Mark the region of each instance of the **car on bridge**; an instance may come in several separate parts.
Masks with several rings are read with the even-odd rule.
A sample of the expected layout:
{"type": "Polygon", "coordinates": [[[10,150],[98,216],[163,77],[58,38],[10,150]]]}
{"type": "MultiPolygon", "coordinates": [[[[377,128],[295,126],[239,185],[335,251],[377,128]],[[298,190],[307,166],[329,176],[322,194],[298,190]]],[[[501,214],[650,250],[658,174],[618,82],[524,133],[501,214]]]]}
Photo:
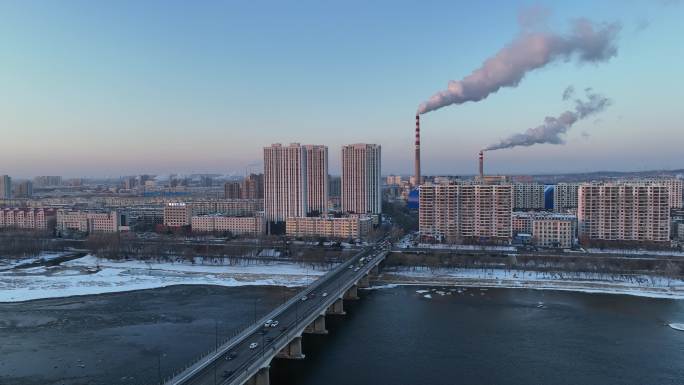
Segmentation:
{"type": "Polygon", "coordinates": [[[230,352],[225,356],[225,360],[229,361],[232,360],[237,357],[237,353],[233,351],[234,352],[230,352]]]}
{"type": "Polygon", "coordinates": [[[258,347],[258,343],[254,342],[249,345],[249,349],[256,349],[258,347]]]}

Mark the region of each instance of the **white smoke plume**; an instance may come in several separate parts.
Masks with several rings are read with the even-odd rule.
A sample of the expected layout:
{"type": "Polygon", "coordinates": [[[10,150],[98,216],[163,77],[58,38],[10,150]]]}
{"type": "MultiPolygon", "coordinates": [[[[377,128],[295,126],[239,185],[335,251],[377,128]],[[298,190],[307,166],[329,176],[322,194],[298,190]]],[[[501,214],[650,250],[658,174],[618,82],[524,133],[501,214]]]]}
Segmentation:
{"type": "Polygon", "coordinates": [[[580,120],[596,114],[602,111],[612,103],[609,99],[601,95],[595,93],[589,88],[585,89],[586,95],[586,100],[576,99],[574,111],[566,111],[557,117],[546,117],[543,124],[536,127],[530,128],[523,133],[515,134],[511,136],[485,148],[484,151],[490,151],[515,147],[520,146],[529,146],[546,143],[553,144],[564,144],[565,140],[564,136],[573,125],[580,120]]]}
{"type": "Polygon", "coordinates": [[[528,72],[545,66],[550,63],[561,60],[567,62],[574,60],[579,63],[597,63],[606,61],[617,55],[616,38],[620,28],[620,24],[595,24],[585,18],[573,21],[570,33],[562,35],[546,31],[532,31],[524,25],[520,35],[496,54],[484,62],[482,66],[461,80],[449,82],[447,89],[437,93],[419,106],[418,113],[423,114],[453,104],[460,104],[470,101],[476,102],[482,100],[504,87],[516,87],[528,72]]]}

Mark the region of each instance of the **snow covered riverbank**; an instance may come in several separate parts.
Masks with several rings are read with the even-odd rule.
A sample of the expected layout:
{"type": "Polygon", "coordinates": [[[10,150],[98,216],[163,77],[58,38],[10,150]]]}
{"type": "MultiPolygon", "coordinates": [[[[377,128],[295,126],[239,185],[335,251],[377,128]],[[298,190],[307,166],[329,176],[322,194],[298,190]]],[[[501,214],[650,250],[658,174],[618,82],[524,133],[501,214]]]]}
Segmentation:
{"type": "Polygon", "coordinates": [[[277,262],[265,263],[248,263],[236,265],[224,264],[222,260],[207,260],[197,259],[195,264],[187,262],[171,262],[151,263],[136,260],[126,261],[99,260],[91,255],[51,267],[40,267],[0,272],[0,302],[14,302],[45,298],[52,298],[157,288],[174,285],[191,284],[231,286],[261,285],[284,286],[306,286],[328,271],[324,268],[313,268],[309,265],[277,262]]]}
{"type": "Polygon", "coordinates": [[[491,269],[433,269],[417,267],[412,269],[400,268],[385,269],[378,281],[388,284],[456,286],[481,287],[520,288],[546,290],[559,290],[595,293],[618,294],[658,298],[684,299],[684,281],[662,277],[639,275],[616,275],[585,272],[549,272],[491,269]]]}

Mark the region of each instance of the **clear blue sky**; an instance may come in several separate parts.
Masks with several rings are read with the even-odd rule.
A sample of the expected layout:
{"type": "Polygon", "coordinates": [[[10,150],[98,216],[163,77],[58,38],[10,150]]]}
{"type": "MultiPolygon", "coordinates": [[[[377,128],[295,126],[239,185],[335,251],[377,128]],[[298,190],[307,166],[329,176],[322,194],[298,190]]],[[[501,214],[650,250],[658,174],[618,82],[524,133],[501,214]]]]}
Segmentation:
{"type": "MultiPolygon", "coordinates": [[[[113,176],[138,173],[241,172],[247,165],[261,162],[262,147],[273,142],[327,144],[330,148],[330,172],[338,175],[340,145],[360,141],[383,145],[383,173],[411,173],[414,115],[417,105],[454,79],[462,79],[518,34],[517,13],[531,2],[501,1],[201,1],[4,1],[0,2],[0,173],[19,177],[49,174],[72,176],[113,176]]],[[[592,87],[613,99],[613,105],[598,118],[580,122],[570,133],[565,146],[544,145],[493,152],[487,157],[488,172],[523,173],[605,170],[635,170],[684,167],[684,90],[684,4],[670,0],[586,1],[539,2],[551,11],[550,28],[566,31],[569,20],[579,17],[622,24],[618,57],[599,65],[555,64],[530,74],[516,89],[505,89],[483,101],[448,107],[423,116],[423,165],[425,174],[460,174],[476,172],[476,151],[500,138],[538,124],[548,115],[557,115],[569,107],[560,97],[566,86],[592,87]]]]}

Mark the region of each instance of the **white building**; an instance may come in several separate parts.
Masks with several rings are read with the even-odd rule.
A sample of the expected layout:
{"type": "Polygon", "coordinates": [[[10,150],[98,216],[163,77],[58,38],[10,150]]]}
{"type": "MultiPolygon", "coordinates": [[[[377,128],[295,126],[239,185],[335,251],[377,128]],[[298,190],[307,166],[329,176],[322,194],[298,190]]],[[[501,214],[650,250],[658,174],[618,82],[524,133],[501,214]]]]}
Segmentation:
{"type": "Polygon", "coordinates": [[[532,239],[534,244],[541,247],[570,248],[573,244],[574,237],[573,228],[574,221],[569,219],[548,216],[546,217],[539,217],[532,221],[532,239]]]}
{"type": "Polygon", "coordinates": [[[656,243],[664,243],[669,241],[670,233],[670,199],[668,187],[663,184],[641,183],[586,183],[579,186],[578,216],[580,240],[584,243],[591,243],[597,241],[620,242],[656,243]]]}
{"type": "Polygon", "coordinates": [[[342,151],[341,206],[343,212],[362,214],[380,214],[382,197],[381,182],[381,146],[374,144],[354,144],[343,146],[342,151]]]}

